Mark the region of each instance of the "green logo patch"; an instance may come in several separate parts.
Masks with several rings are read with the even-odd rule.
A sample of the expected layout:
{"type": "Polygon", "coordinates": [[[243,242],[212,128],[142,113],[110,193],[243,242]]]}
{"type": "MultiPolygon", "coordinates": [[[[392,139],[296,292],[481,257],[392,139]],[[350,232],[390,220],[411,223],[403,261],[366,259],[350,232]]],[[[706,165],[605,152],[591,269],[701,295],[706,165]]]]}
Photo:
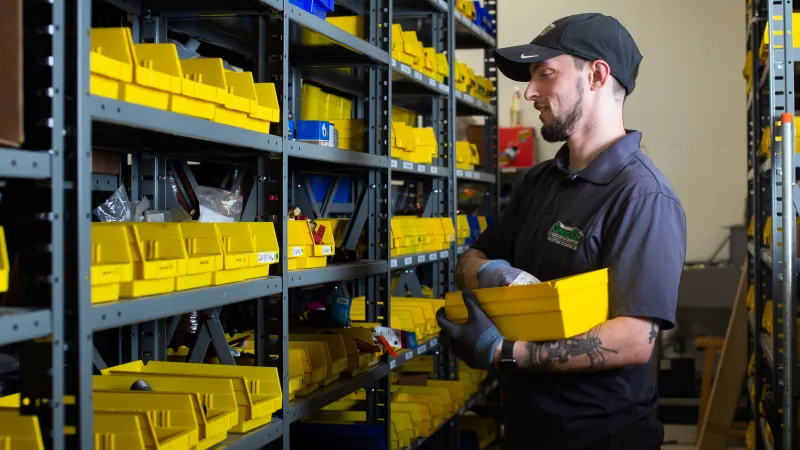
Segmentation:
{"type": "Polygon", "coordinates": [[[584,236],[581,230],[575,227],[566,226],[562,222],[558,221],[552,226],[548,234],[548,241],[564,246],[572,250],[576,250],[579,243],[584,236]]]}
{"type": "Polygon", "coordinates": [[[550,31],[556,27],[557,26],[553,23],[551,23],[551,24],[544,28],[537,37],[540,37],[550,31]]]}

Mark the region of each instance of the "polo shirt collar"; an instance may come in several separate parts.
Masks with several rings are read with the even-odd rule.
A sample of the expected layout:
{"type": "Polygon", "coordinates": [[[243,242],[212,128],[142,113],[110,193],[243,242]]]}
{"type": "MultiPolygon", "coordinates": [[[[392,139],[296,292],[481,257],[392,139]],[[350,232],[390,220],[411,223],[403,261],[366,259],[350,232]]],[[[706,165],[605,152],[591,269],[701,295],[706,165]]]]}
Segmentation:
{"type": "MultiPolygon", "coordinates": [[[[602,152],[585,168],[576,173],[577,176],[597,184],[607,184],[613,180],[617,174],[621,172],[632,156],[639,152],[642,135],[640,131],[630,130],[626,130],[626,135],[621,138],[602,152]]],[[[564,144],[559,150],[554,158],[556,166],[565,173],[569,174],[573,173],[569,169],[569,152],[568,145],[564,144]]]]}

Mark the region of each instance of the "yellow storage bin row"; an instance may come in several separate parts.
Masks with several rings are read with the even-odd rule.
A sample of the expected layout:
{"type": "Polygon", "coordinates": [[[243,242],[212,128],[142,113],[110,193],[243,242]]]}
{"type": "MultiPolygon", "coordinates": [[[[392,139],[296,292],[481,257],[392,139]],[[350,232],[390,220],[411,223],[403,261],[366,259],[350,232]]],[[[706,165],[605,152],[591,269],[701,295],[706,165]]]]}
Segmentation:
{"type": "Polygon", "coordinates": [[[452,218],[422,218],[411,216],[394,216],[391,221],[391,240],[390,245],[392,257],[409,254],[438,251],[450,249],[451,245],[455,240],[455,231],[452,218]]]}
{"type": "MultiPolygon", "coordinates": [[[[771,136],[771,131],[769,126],[762,128],[762,136],[760,144],[760,157],[768,159],[771,157],[771,147],[772,143],[771,136]]],[[[800,124],[800,120],[796,116],[794,119],[795,141],[795,153],[800,153],[800,145],[797,141],[800,137],[800,129],[797,128],[800,124]]],[[[778,134],[775,139],[777,143],[781,142],[782,140],[780,125],[776,123],[776,131],[778,134]]],[[[781,151],[779,147],[777,151],[781,151]]]]}
{"type": "MultiPolygon", "coordinates": [[[[225,440],[229,433],[244,433],[269,423],[273,414],[282,407],[282,392],[277,368],[229,366],[210,364],[195,364],[152,361],[145,365],[140,360],[102,370],[102,375],[93,377],[93,394],[95,449],[167,449],[172,450],[207,449],[225,440]]],[[[17,415],[21,399],[19,393],[0,398],[0,443],[4,437],[15,444],[12,448],[42,448],[36,418],[17,415]]],[[[65,397],[64,404],[74,404],[74,397],[65,397]]]]}
{"type": "Polygon", "coordinates": [[[475,20],[477,16],[477,12],[474,4],[472,0],[457,0],[456,6],[456,10],[465,16],[471,22],[475,20]]]}
{"type": "MultiPolygon", "coordinates": [[[[769,41],[771,33],[769,27],[769,23],[766,24],[759,50],[759,56],[762,64],[767,64],[769,56],[769,41]]],[[[792,47],[796,48],[800,47],[800,37],[797,32],[793,32],[796,27],[799,20],[800,22],[800,13],[796,12],[792,14],[792,28],[791,37],[792,47]]],[[[783,30],[777,30],[773,33],[778,36],[783,35],[783,30]]],[[[775,46],[778,48],[783,48],[780,46],[775,46]]]]}
{"type": "Polygon", "coordinates": [[[348,98],[343,97],[323,91],[321,88],[310,84],[304,83],[302,89],[301,120],[312,120],[327,121],[352,119],[352,100],[348,98]]]}
{"type": "Polygon", "coordinates": [[[90,76],[90,90],[92,94],[209,120],[228,125],[268,134],[272,123],[280,122],[280,106],[273,83],[255,83],[251,72],[236,72],[225,70],[221,58],[200,58],[179,60],[176,46],[171,43],[133,43],[129,27],[115,28],[92,28],[91,33],[90,76]]]}
{"type": "MultiPolygon", "coordinates": [[[[337,16],[335,17],[327,17],[325,20],[329,23],[358,38],[364,39],[364,16],[337,16]]],[[[334,45],[334,42],[318,33],[303,27],[301,34],[301,41],[303,45],[314,46],[334,45]]]]}
{"type": "Polygon", "coordinates": [[[435,133],[433,127],[425,127],[421,128],[408,126],[405,122],[392,120],[392,142],[391,157],[407,161],[425,164],[431,164],[438,155],[439,151],[435,133]]]}
{"type": "Polygon", "coordinates": [[[92,223],[92,265],[91,269],[92,303],[99,303],[125,298],[138,297],[243,281],[249,279],[269,276],[269,267],[278,261],[279,251],[274,225],[270,222],[206,223],[191,222],[177,223],[92,223]]]}
{"type": "MultiPolygon", "coordinates": [[[[436,311],[445,304],[442,299],[434,299],[403,297],[391,297],[391,327],[406,331],[415,332],[418,342],[425,341],[438,335],[439,329],[436,319],[436,311]]],[[[366,321],[366,302],[364,296],[353,298],[350,313],[351,320],[361,322],[366,321]]]]}
{"type": "MultiPolygon", "coordinates": [[[[502,334],[509,339],[531,341],[542,341],[568,338],[585,332],[608,319],[608,269],[601,269],[586,273],[530,285],[477,289],[474,292],[481,306],[492,319],[502,334]]],[[[459,324],[466,321],[468,314],[460,291],[446,293],[445,308],[448,319],[459,324]]]]}
{"type": "Polygon", "coordinates": [[[466,214],[459,214],[457,217],[457,245],[465,245],[466,239],[470,237],[471,233],[469,223],[466,214]]]}
{"type": "Polygon", "coordinates": [[[464,170],[474,170],[480,163],[480,156],[476,145],[467,141],[456,141],[456,168],[464,170]]]}
{"type": "Polygon", "coordinates": [[[288,233],[288,247],[287,251],[288,263],[288,270],[308,269],[325,267],[327,263],[327,258],[334,255],[336,246],[333,236],[333,226],[327,220],[317,220],[313,222],[306,220],[289,220],[287,225],[288,233]]]}
{"type": "Polygon", "coordinates": [[[392,105],[392,122],[402,122],[408,127],[416,127],[418,124],[417,118],[417,114],[411,111],[392,105]]]}
{"type": "Polygon", "coordinates": [[[425,47],[423,43],[419,40],[415,31],[404,31],[400,24],[392,24],[392,58],[401,63],[409,66],[429,77],[434,79],[442,84],[449,75],[449,66],[446,54],[442,53],[437,53],[433,47],[425,47]]]}
{"type": "Polygon", "coordinates": [[[476,75],[471,67],[465,63],[460,62],[456,59],[456,71],[455,76],[456,86],[456,90],[472,96],[484,102],[489,102],[490,98],[495,90],[494,86],[491,80],[480,75],[476,75]]]}

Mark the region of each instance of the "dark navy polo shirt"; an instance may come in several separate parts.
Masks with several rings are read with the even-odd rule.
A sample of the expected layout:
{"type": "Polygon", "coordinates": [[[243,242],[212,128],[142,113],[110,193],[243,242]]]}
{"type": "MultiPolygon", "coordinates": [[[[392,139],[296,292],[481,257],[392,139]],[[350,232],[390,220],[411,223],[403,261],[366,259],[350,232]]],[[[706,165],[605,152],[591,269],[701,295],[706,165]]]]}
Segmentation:
{"type": "MultiPolygon", "coordinates": [[[[514,189],[510,202],[497,220],[485,230],[471,247],[483,251],[490,259],[502,259],[542,280],[549,280],[609,267],[609,317],[632,316],[660,319],[663,331],[674,326],[679,284],[685,259],[686,237],[685,215],[679,200],[666,178],[640,149],[641,132],[628,130],[626,135],[601,153],[584,170],[570,172],[567,145],[563,146],[552,160],[542,162],[530,170],[514,189]]],[[[508,448],[557,450],[561,449],[622,448],[620,440],[630,438],[631,433],[647,436],[658,449],[664,429],[655,418],[658,395],[651,376],[652,355],[649,364],[588,373],[545,373],[524,371],[503,379],[504,409],[507,413],[506,431],[508,448]]],[[[651,447],[646,441],[638,440],[632,448],[646,449],[651,447]]]]}

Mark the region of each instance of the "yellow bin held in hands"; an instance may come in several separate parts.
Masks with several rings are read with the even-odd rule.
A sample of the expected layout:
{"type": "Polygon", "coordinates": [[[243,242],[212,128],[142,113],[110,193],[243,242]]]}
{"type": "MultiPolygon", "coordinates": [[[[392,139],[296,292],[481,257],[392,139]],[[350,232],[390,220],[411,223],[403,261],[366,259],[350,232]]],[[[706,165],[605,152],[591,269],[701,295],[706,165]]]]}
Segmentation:
{"type": "MultiPolygon", "coordinates": [[[[608,269],[601,269],[582,274],[530,285],[477,289],[473,291],[482,308],[497,326],[501,334],[512,340],[543,341],[568,338],[578,335],[607,320],[608,312],[608,269]]],[[[456,323],[467,321],[468,313],[461,292],[451,292],[446,294],[445,309],[448,319],[456,323]]]]}

